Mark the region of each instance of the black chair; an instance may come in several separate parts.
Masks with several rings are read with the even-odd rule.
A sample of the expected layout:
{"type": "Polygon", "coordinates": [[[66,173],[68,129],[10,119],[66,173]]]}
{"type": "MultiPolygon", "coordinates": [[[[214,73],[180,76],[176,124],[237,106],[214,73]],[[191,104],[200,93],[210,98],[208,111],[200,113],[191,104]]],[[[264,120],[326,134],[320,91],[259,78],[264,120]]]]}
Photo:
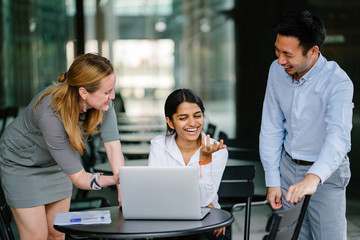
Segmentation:
{"type": "Polygon", "coordinates": [[[237,204],[245,202],[245,208],[244,237],[245,240],[249,240],[250,230],[250,218],[252,201],[252,197],[254,194],[254,185],[253,180],[255,176],[255,165],[244,165],[242,166],[226,166],[223,174],[218,193],[219,201],[221,208],[231,212],[233,212],[235,208],[240,207],[237,204]]]}
{"type": "Polygon", "coordinates": [[[86,197],[88,198],[78,199],[72,199],[71,202],[70,207],[70,211],[81,211],[90,209],[94,208],[105,207],[109,207],[110,205],[110,203],[106,198],[102,197],[86,197]]]}
{"type": "Polygon", "coordinates": [[[17,117],[18,113],[18,107],[12,106],[7,106],[9,107],[4,107],[0,109],[0,118],[2,121],[2,125],[1,129],[0,134],[1,135],[5,129],[7,124],[7,121],[11,118],[15,119],[17,117]]]}
{"type": "Polygon", "coordinates": [[[222,139],[224,140],[224,143],[227,147],[229,155],[229,159],[249,160],[252,161],[260,161],[260,157],[258,147],[258,142],[255,140],[240,138],[234,138],[232,139],[228,138],[227,134],[220,130],[219,135],[219,140],[222,139]]]}
{"type": "MultiPolygon", "coordinates": [[[[95,164],[104,162],[108,159],[106,159],[106,153],[104,157],[102,155],[98,153],[98,148],[100,137],[99,135],[89,135],[86,142],[85,141],[86,147],[86,149],[85,149],[81,158],[84,169],[87,172],[93,173],[95,164]]],[[[77,191],[75,195],[75,199],[82,199],[87,198],[88,190],[77,189],[77,191]]]]}
{"type": "Polygon", "coordinates": [[[127,112],[125,110],[125,106],[124,101],[120,92],[116,92],[115,95],[115,99],[113,100],[115,109],[116,114],[117,113],[123,113],[127,112]]]}
{"type": "Polygon", "coordinates": [[[264,236],[263,240],[297,240],[300,232],[301,228],[307,209],[310,199],[311,195],[306,195],[303,201],[297,203],[294,207],[287,209],[278,210],[274,211],[268,220],[266,227],[266,231],[270,233],[264,236]]]}
{"type": "Polygon", "coordinates": [[[206,134],[207,134],[212,138],[214,137],[216,129],[216,125],[211,123],[208,123],[207,129],[206,130],[206,134]]]}
{"type": "Polygon", "coordinates": [[[260,161],[260,158],[259,153],[257,150],[245,149],[235,149],[227,146],[228,152],[228,158],[231,159],[245,160],[252,161],[260,161]]]}
{"type": "Polygon", "coordinates": [[[225,132],[221,131],[219,131],[218,138],[219,140],[222,139],[224,140],[224,144],[226,144],[229,149],[236,149],[244,151],[254,151],[258,152],[259,147],[258,140],[242,138],[229,138],[227,134],[225,132]]]}
{"type": "Polygon", "coordinates": [[[1,221],[0,228],[0,233],[1,239],[6,240],[13,240],[15,239],[14,236],[11,226],[12,218],[12,214],[10,208],[7,204],[5,198],[3,190],[0,185],[0,223],[1,221]]]}

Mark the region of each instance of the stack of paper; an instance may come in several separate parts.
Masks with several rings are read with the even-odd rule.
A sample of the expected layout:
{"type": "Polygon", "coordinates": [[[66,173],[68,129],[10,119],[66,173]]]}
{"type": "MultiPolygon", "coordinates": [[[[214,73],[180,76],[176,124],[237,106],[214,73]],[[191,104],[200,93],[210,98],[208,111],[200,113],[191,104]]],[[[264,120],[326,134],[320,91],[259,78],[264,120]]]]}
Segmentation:
{"type": "Polygon", "coordinates": [[[111,223],[110,210],[105,210],[103,211],[92,211],[70,212],[64,212],[56,213],[55,219],[54,221],[54,225],[63,225],[84,224],[107,224],[111,223]]]}

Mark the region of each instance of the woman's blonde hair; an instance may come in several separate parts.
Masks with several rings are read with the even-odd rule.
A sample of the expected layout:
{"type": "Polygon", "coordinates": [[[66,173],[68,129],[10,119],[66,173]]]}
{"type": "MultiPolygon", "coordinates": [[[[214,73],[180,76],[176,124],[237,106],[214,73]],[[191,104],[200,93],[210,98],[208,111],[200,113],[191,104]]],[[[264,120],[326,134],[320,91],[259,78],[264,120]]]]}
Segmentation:
{"type": "Polygon", "coordinates": [[[84,143],[85,139],[84,135],[89,134],[94,134],[98,133],[98,125],[102,122],[103,112],[95,109],[89,109],[86,113],[86,119],[80,127],[79,124],[79,116],[80,112],[79,107],[79,98],[80,100],[79,88],[84,87],[87,91],[91,93],[96,91],[100,88],[101,80],[108,76],[114,72],[111,62],[98,54],[88,53],[77,57],[69,68],[68,72],[59,74],[58,83],[56,83],[39,97],[35,103],[33,109],[34,113],[37,104],[46,96],[51,95],[52,97],[52,101],[50,105],[56,113],[58,113],[63,123],[72,147],[82,155],[83,151],[86,147],[84,143]]]}

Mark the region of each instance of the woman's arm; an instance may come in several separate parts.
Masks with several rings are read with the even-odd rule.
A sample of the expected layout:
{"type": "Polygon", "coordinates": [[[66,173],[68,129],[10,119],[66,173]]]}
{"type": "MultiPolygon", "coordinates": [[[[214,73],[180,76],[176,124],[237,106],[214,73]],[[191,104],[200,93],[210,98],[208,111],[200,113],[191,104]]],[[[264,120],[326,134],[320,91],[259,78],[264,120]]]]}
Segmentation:
{"type": "MultiPolygon", "coordinates": [[[[86,172],[83,168],[82,170],[74,174],[68,174],[68,176],[75,186],[80,189],[87,190],[92,190],[91,186],[90,185],[90,179],[92,175],[92,173],[86,172]]],[[[105,187],[109,186],[114,185],[119,181],[118,175],[108,176],[101,175],[99,178],[99,183],[100,187],[105,187]]]]}
{"type": "Polygon", "coordinates": [[[217,193],[221,179],[221,176],[227,161],[227,156],[226,145],[223,144],[223,139],[219,142],[211,139],[209,135],[205,136],[202,136],[202,146],[200,150],[199,164],[200,176],[199,182],[201,187],[202,197],[202,205],[206,206],[210,204],[217,204],[214,200],[217,194],[217,193]]]}
{"type": "Polygon", "coordinates": [[[121,145],[120,140],[114,140],[116,141],[106,142],[104,144],[105,150],[108,158],[109,164],[110,162],[111,169],[114,174],[114,175],[119,173],[119,170],[120,166],[124,166],[125,164],[125,162],[123,154],[121,150],[121,145]]]}
{"type": "MultiPolygon", "coordinates": [[[[125,162],[123,154],[121,150],[121,145],[120,140],[114,140],[116,141],[106,142],[105,141],[104,145],[108,160],[112,171],[115,177],[116,175],[118,180],[119,178],[119,169],[121,166],[125,166],[125,162]]],[[[121,205],[121,201],[120,186],[119,181],[117,181],[116,184],[118,192],[118,197],[119,205],[121,205]]]]}
{"type": "MultiPolygon", "coordinates": [[[[121,145],[119,140],[110,142],[104,143],[104,145],[107,155],[113,174],[112,176],[99,175],[98,183],[101,188],[106,187],[113,185],[116,185],[118,190],[118,196],[119,204],[121,204],[121,199],[119,183],[119,170],[120,166],[124,166],[124,159],[123,155],[121,151],[121,145]]],[[[68,174],[70,179],[77,188],[87,190],[92,190],[92,187],[90,185],[90,179],[93,174],[85,171],[86,170],[82,169],[78,172],[73,174],[68,174]]]]}

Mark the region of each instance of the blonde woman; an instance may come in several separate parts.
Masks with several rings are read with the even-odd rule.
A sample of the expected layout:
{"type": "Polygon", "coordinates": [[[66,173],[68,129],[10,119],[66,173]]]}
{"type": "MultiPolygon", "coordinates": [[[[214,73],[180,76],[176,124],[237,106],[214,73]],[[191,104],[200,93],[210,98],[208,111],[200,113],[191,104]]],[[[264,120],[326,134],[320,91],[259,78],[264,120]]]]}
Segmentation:
{"type": "Polygon", "coordinates": [[[1,181],[7,202],[11,208],[21,239],[64,239],[64,235],[53,228],[53,223],[56,212],[68,211],[72,192],[72,184],[81,189],[92,190],[98,190],[104,187],[117,184],[119,204],[121,200],[118,182],[118,168],[125,164],[118,135],[116,117],[112,100],[115,98],[114,89],[116,78],[112,65],[109,60],[96,54],[88,53],[76,58],[67,72],[59,75],[58,84],[54,84],[37,95],[30,103],[23,113],[16,118],[6,129],[0,139],[0,169],[1,181]],[[85,172],[81,163],[80,156],[85,148],[86,137],[90,134],[95,134],[100,132],[114,176],[107,176],[85,172]]]}

